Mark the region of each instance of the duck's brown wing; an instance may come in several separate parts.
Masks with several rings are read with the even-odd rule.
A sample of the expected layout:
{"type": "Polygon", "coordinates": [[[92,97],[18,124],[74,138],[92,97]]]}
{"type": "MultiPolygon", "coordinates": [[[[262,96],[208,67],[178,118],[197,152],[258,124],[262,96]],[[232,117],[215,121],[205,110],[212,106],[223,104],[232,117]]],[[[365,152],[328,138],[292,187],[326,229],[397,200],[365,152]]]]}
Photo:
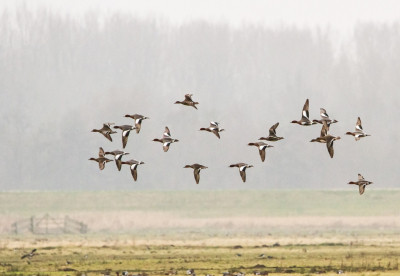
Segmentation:
{"type": "Polygon", "coordinates": [[[309,120],[309,99],[307,99],[303,107],[302,113],[302,117],[304,117],[309,120]]]}
{"type": "Polygon", "coordinates": [[[169,147],[171,143],[169,142],[164,142],[163,144],[163,148],[164,152],[167,152],[169,149],[169,147]]]}
{"type": "Polygon", "coordinates": [[[122,161],[118,159],[115,159],[116,165],[119,171],[121,170],[121,166],[122,164],[121,163],[122,161]]]}
{"type": "Polygon", "coordinates": [[[324,137],[326,136],[328,132],[328,128],[326,123],[324,120],[323,123],[321,130],[320,137],[324,137]]]}
{"type": "Polygon", "coordinates": [[[334,150],[333,145],[334,139],[332,138],[335,138],[331,136],[326,138],[326,142],[327,148],[331,158],[333,158],[334,154],[334,150]]]}
{"type": "Polygon", "coordinates": [[[363,131],[363,130],[360,117],[358,117],[358,118],[355,129],[356,129],[356,133],[358,131],[363,131]]]}
{"type": "Polygon", "coordinates": [[[129,133],[130,135],[130,130],[126,130],[122,132],[122,138],[123,148],[125,148],[128,141],[129,133]]]}
{"type": "Polygon", "coordinates": [[[359,187],[359,192],[361,196],[365,191],[366,184],[360,184],[359,187]]]}
{"type": "Polygon", "coordinates": [[[197,185],[198,183],[199,185],[200,177],[200,169],[194,169],[194,177],[197,185]]]}
{"type": "Polygon", "coordinates": [[[364,177],[360,174],[358,174],[358,180],[365,180],[364,177]]]}
{"type": "Polygon", "coordinates": [[[114,124],[112,123],[106,123],[108,124],[103,124],[103,126],[102,130],[107,131],[111,131],[113,130],[109,127],[114,124]]]}
{"type": "Polygon", "coordinates": [[[185,97],[185,101],[193,101],[191,97],[194,95],[192,94],[186,94],[185,97]]]}
{"type": "Polygon", "coordinates": [[[137,135],[140,131],[141,127],[141,119],[137,119],[135,125],[137,135]]]}
{"type": "Polygon", "coordinates": [[[242,177],[243,182],[246,182],[246,172],[244,171],[240,171],[241,179],[242,177]]]}
{"type": "Polygon", "coordinates": [[[265,149],[263,150],[259,150],[259,152],[262,162],[266,161],[265,160],[265,149]]]}
{"type": "Polygon", "coordinates": [[[279,122],[278,122],[269,129],[269,135],[272,136],[276,136],[276,129],[279,125],[279,122]]]}
{"type": "Polygon", "coordinates": [[[137,181],[137,172],[136,168],[132,169],[131,168],[131,173],[134,180],[135,181],[137,181]]]}
{"type": "Polygon", "coordinates": [[[165,130],[163,134],[164,139],[165,137],[169,137],[167,138],[171,137],[170,131],[168,127],[166,125],[165,130]]]}
{"type": "Polygon", "coordinates": [[[110,141],[112,142],[112,139],[109,131],[105,132],[102,132],[102,133],[104,136],[106,138],[110,141]]]}
{"type": "Polygon", "coordinates": [[[320,108],[320,115],[322,119],[329,119],[329,116],[324,108],[320,108]]]}
{"type": "Polygon", "coordinates": [[[99,169],[102,170],[105,168],[106,160],[99,160],[98,164],[99,162],[99,169]]]}
{"type": "Polygon", "coordinates": [[[216,130],[211,130],[212,134],[213,132],[220,140],[220,136],[218,131],[216,130]]]}

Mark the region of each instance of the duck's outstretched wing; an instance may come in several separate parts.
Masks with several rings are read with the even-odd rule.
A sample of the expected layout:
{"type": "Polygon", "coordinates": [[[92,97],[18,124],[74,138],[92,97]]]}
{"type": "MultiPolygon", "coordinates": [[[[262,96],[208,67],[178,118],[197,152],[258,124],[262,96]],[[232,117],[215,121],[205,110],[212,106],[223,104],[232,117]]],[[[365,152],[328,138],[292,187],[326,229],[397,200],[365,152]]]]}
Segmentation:
{"type": "Polygon", "coordinates": [[[186,94],[185,96],[185,100],[188,101],[193,101],[192,98],[193,94],[186,94]]]}
{"type": "Polygon", "coordinates": [[[362,132],[363,130],[360,117],[358,117],[358,118],[355,129],[357,131],[355,132],[360,131],[362,132]]]}
{"type": "Polygon", "coordinates": [[[366,184],[362,184],[360,185],[359,186],[359,192],[361,196],[365,191],[366,184]]]}
{"type": "Polygon", "coordinates": [[[200,169],[194,169],[194,177],[197,185],[198,183],[199,185],[200,177],[200,169]]]}
{"type": "Polygon", "coordinates": [[[309,99],[307,99],[303,107],[302,113],[302,117],[307,118],[305,119],[309,120],[309,99]]]}
{"type": "Polygon", "coordinates": [[[275,124],[269,129],[269,135],[272,136],[276,136],[276,129],[279,125],[279,122],[275,124]]]}
{"type": "Polygon", "coordinates": [[[170,138],[171,136],[169,128],[168,128],[166,125],[165,130],[163,134],[163,137],[166,138],[166,137],[170,138]]]}

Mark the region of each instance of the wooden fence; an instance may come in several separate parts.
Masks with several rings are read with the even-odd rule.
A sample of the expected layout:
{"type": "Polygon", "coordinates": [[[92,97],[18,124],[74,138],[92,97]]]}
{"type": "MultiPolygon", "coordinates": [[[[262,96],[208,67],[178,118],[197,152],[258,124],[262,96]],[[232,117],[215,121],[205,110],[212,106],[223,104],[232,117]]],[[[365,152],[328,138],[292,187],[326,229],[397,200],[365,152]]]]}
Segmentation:
{"type": "Polygon", "coordinates": [[[35,234],[79,234],[83,234],[87,233],[87,225],[81,222],[71,219],[67,216],[64,218],[54,218],[47,214],[41,218],[37,218],[33,216],[28,219],[18,221],[12,224],[12,232],[16,234],[23,234],[29,232],[35,234]]]}

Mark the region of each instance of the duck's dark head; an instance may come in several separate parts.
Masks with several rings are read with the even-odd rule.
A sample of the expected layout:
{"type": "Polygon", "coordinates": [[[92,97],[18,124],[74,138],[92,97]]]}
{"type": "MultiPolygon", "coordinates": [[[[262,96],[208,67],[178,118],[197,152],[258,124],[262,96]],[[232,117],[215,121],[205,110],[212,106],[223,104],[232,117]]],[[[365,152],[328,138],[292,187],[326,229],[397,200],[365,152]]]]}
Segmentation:
{"type": "Polygon", "coordinates": [[[173,104],[181,104],[183,102],[177,101],[173,104]]]}
{"type": "Polygon", "coordinates": [[[192,168],[191,165],[187,165],[183,168],[192,168]]]}
{"type": "Polygon", "coordinates": [[[95,158],[91,158],[88,160],[92,160],[96,161],[96,159],[95,158]]]}

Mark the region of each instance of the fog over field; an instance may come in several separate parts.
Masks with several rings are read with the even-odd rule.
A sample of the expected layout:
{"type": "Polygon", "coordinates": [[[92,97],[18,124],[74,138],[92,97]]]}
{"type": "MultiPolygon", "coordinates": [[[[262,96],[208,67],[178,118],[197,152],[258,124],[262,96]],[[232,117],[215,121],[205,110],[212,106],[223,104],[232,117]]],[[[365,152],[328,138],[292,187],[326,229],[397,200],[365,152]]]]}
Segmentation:
{"type": "Polygon", "coordinates": [[[356,197],[359,189],[345,183],[356,180],[359,172],[375,184],[368,187],[366,193],[376,189],[398,188],[400,183],[398,142],[400,137],[397,119],[400,115],[400,20],[394,23],[364,22],[356,24],[348,36],[339,37],[333,28],[301,27],[289,23],[271,27],[252,22],[235,25],[198,19],[175,24],[164,18],[113,11],[106,16],[89,10],[79,18],[46,9],[31,10],[22,4],[13,10],[4,9],[0,14],[0,150],[0,190],[155,190],[320,189],[353,189],[356,197]],[[136,113],[151,117],[144,121],[139,135],[132,131],[125,151],[131,153],[122,160],[134,158],[146,162],[138,170],[138,181],[134,182],[127,165],[119,173],[113,161],[102,171],[88,158],[97,157],[99,146],[108,151],[122,149],[121,132],[114,134],[112,143],[91,129],[100,129],[103,123],[134,124],[133,120],[123,115],[136,113]],[[320,119],[319,108],[325,108],[332,119],[340,122],[331,126],[330,133],[341,136],[341,140],[335,142],[335,157],[330,159],[325,145],[308,142],[320,134],[321,125],[302,127],[288,122],[301,119],[301,111],[307,97],[310,101],[310,119],[320,119]],[[286,139],[271,144],[275,147],[267,150],[265,163],[261,162],[257,149],[246,145],[268,134],[268,130],[276,122],[280,123],[276,133],[286,139]],[[180,139],[164,154],[161,144],[150,141],[161,137],[165,126],[169,126],[173,138],[180,139]],[[357,142],[345,132],[354,130],[357,117],[361,117],[365,132],[372,135],[357,142]],[[224,130],[219,141],[213,134],[197,131],[202,127],[208,127],[210,121],[217,121],[224,130]],[[200,185],[194,183],[193,170],[183,169],[186,164],[200,163],[210,168],[201,171],[200,185]],[[255,166],[247,170],[247,183],[242,182],[237,168],[227,168],[231,163],[244,162],[255,166]],[[198,110],[173,103],[184,100],[184,94],[193,94],[193,100],[199,102],[198,110]]]}

